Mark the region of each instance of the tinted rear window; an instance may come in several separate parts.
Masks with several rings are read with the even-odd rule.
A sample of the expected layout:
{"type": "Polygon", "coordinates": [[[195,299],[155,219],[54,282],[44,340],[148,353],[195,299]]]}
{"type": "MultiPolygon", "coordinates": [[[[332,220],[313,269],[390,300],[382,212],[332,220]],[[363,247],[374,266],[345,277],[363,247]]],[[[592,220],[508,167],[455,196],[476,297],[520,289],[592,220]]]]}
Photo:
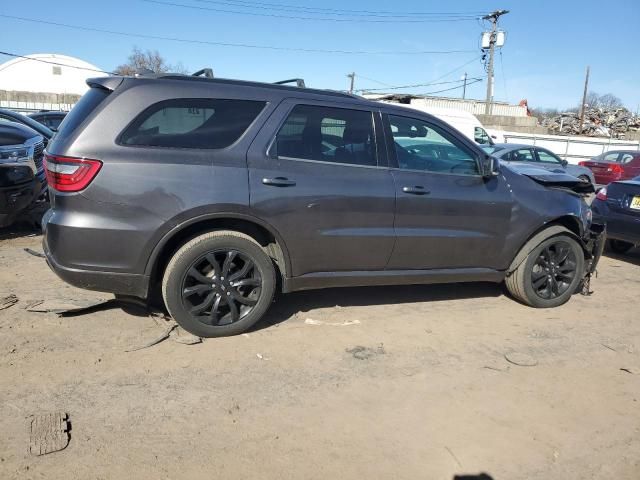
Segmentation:
{"type": "Polygon", "coordinates": [[[161,102],[150,107],[139,115],[120,137],[120,143],[124,145],[181,148],[220,149],[228,147],[241,137],[265,106],[266,102],[258,101],[219,99],[177,99],[161,102]]]}
{"type": "Polygon", "coordinates": [[[88,92],[84,94],[78,102],[65,117],[59,127],[58,133],[55,135],[59,139],[64,139],[69,137],[80,125],[98,106],[111,92],[101,88],[92,87],[88,92]]]}

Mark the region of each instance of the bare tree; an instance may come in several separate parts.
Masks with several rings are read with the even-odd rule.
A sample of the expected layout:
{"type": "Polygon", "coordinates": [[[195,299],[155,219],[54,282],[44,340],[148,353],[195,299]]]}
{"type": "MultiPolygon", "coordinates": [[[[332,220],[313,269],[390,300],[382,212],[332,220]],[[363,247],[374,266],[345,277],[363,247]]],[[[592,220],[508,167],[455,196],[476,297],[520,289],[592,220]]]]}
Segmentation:
{"type": "Polygon", "coordinates": [[[173,65],[169,64],[160,54],[157,50],[148,50],[144,51],[137,47],[134,47],[132,52],[129,56],[127,62],[118,66],[113,73],[121,75],[134,75],[137,71],[141,71],[146,69],[158,73],[172,72],[179,73],[187,73],[185,67],[180,63],[173,65]]]}
{"type": "Polygon", "coordinates": [[[621,99],[613,94],[609,93],[601,95],[594,91],[590,91],[586,98],[586,103],[588,108],[598,108],[609,109],[620,108],[624,106],[621,99]]]}

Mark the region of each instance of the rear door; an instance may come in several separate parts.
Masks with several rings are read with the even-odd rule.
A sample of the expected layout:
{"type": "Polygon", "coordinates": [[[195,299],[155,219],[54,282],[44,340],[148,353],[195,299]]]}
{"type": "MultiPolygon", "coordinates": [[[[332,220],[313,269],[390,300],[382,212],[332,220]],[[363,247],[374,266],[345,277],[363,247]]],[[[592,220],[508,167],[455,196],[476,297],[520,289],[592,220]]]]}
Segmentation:
{"type": "Polygon", "coordinates": [[[501,268],[500,258],[509,228],[511,216],[511,195],[502,176],[485,179],[480,175],[478,162],[480,153],[470,146],[471,141],[447,128],[444,124],[389,112],[384,119],[396,194],[396,212],[395,227],[397,240],[387,269],[426,269],[449,268],[501,268]]]}
{"type": "Polygon", "coordinates": [[[360,105],[296,99],[283,101],[255,139],[248,153],[250,192],[250,204],[253,211],[276,229],[284,239],[290,256],[293,276],[316,272],[382,270],[387,263],[394,244],[394,231],[393,226],[395,197],[393,180],[387,166],[386,154],[375,137],[380,136],[381,124],[379,112],[360,105]]]}

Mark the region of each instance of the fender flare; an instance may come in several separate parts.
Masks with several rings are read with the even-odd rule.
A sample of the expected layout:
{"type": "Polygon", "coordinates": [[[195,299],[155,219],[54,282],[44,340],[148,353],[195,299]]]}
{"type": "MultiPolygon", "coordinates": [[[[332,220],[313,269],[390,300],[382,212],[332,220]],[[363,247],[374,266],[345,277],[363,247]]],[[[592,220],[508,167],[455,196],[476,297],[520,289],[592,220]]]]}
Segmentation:
{"type": "Polygon", "coordinates": [[[511,275],[537,246],[547,239],[560,234],[567,234],[576,240],[584,250],[584,245],[582,241],[575,233],[563,226],[559,225],[553,225],[539,232],[529,239],[519,251],[511,263],[506,272],[506,276],[511,275]]]}
{"type": "Polygon", "coordinates": [[[270,225],[256,217],[245,213],[233,212],[216,212],[196,216],[176,225],[163,235],[156,244],[148,258],[145,268],[145,275],[150,275],[154,268],[162,251],[171,239],[190,226],[203,221],[222,219],[230,219],[241,220],[253,223],[263,228],[273,235],[280,248],[287,273],[291,271],[290,255],[286,245],[283,239],[277,230],[270,225]]]}

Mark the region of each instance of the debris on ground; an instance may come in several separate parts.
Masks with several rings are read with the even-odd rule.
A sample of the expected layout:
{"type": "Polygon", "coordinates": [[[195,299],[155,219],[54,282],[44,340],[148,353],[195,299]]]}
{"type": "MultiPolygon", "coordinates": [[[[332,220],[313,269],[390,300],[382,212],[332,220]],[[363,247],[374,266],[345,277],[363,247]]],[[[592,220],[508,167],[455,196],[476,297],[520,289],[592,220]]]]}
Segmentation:
{"type": "Polygon", "coordinates": [[[162,334],[150,341],[145,344],[138,346],[126,350],[124,351],[128,353],[137,351],[151,347],[160,343],[166,339],[170,337],[171,332],[176,328],[177,328],[177,324],[173,324],[166,328],[162,334]]]}
{"type": "Polygon", "coordinates": [[[634,373],[631,369],[627,368],[620,368],[621,371],[634,375],[635,375],[635,371],[634,373]]]}
{"type": "Polygon", "coordinates": [[[555,116],[542,119],[541,125],[548,128],[552,134],[567,135],[584,135],[594,137],[624,138],[628,132],[640,132],[640,116],[634,116],[631,112],[624,108],[614,108],[610,109],[600,108],[588,108],[585,112],[582,132],[580,132],[580,115],[576,112],[564,112],[555,116]]]}
{"type": "Polygon", "coordinates": [[[509,352],[504,354],[504,357],[508,362],[518,366],[529,367],[538,365],[538,361],[533,357],[527,354],[519,352],[509,352]]]}
{"type": "Polygon", "coordinates": [[[376,348],[372,348],[363,346],[356,346],[351,348],[347,348],[345,351],[351,354],[355,359],[362,360],[367,360],[376,356],[385,354],[386,352],[382,343],[376,348]]]}
{"type": "Polygon", "coordinates": [[[343,326],[358,325],[362,323],[358,320],[349,320],[341,322],[327,322],[319,320],[315,320],[307,318],[304,323],[308,325],[316,325],[339,326],[343,326]]]}
{"type": "Polygon", "coordinates": [[[67,414],[63,412],[56,412],[32,416],[28,417],[30,429],[30,445],[29,449],[31,454],[38,456],[62,450],[69,444],[70,437],[69,433],[70,427],[67,414]]]}
{"type": "Polygon", "coordinates": [[[19,301],[18,297],[14,294],[10,294],[10,295],[2,297],[0,297],[0,310],[3,310],[9,308],[14,305],[19,301]]]}
{"type": "Polygon", "coordinates": [[[36,301],[29,304],[26,308],[27,311],[41,313],[55,313],[62,316],[76,315],[80,315],[122,306],[123,302],[118,299],[102,299],[55,299],[36,301]]]}
{"type": "Polygon", "coordinates": [[[31,255],[41,258],[46,258],[46,256],[42,253],[29,248],[24,248],[23,250],[31,255]]]}

